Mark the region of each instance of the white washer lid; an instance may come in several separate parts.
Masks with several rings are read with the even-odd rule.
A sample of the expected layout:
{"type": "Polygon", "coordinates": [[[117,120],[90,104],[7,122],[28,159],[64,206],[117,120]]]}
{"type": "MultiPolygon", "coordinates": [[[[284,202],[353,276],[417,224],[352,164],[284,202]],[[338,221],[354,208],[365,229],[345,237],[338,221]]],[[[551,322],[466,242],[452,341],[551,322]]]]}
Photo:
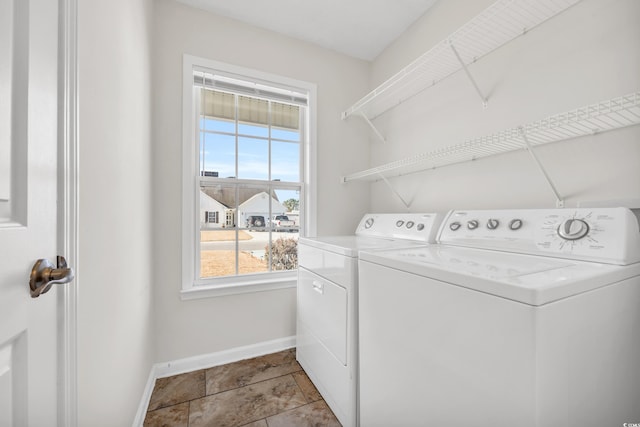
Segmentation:
{"type": "Polygon", "coordinates": [[[387,239],[364,236],[358,236],[353,235],[349,236],[332,236],[316,237],[312,238],[308,237],[301,237],[298,241],[299,245],[306,245],[350,257],[357,257],[359,252],[363,250],[367,250],[371,251],[398,248],[406,248],[423,246],[427,243],[422,242],[398,239],[387,239]]]}
{"type": "MultiPolygon", "coordinates": [[[[531,305],[537,306],[585,292],[632,277],[640,275],[640,263],[624,266],[550,258],[476,249],[432,245],[428,247],[372,252],[360,252],[360,259],[366,261],[430,278],[531,305]]],[[[359,285],[366,286],[366,282],[359,285]]]]}

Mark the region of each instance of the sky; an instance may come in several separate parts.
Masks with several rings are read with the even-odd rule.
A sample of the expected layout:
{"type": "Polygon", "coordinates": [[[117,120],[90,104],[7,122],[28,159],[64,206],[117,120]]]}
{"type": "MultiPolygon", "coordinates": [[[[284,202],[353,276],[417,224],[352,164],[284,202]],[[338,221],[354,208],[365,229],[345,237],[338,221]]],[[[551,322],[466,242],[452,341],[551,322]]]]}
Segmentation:
{"type": "MultiPolygon", "coordinates": [[[[203,118],[200,125],[207,131],[230,133],[228,135],[201,132],[201,141],[204,151],[204,170],[218,172],[220,178],[236,176],[235,165],[235,121],[203,118]]],[[[269,180],[269,140],[269,128],[266,126],[239,124],[237,133],[244,136],[238,138],[238,164],[237,179],[269,180]]],[[[271,180],[289,181],[296,182],[300,181],[300,131],[295,131],[271,128],[271,149],[272,153],[271,180]]],[[[299,192],[290,190],[276,190],[279,201],[284,201],[291,198],[299,199],[299,192]]]]}

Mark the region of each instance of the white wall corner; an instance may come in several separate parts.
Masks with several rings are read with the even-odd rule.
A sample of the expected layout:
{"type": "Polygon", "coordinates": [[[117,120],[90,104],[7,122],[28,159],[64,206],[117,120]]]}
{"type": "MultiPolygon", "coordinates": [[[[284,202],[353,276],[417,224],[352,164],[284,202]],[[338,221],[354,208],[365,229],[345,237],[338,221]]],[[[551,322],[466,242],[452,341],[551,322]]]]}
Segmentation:
{"type": "Polygon", "coordinates": [[[157,363],[152,366],[147,383],[143,392],[137,412],[132,427],[142,427],[154,387],[157,379],[231,363],[251,358],[281,351],[295,347],[296,343],[296,336],[289,336],[277,339],[207,354],[189,357],[172,361],[157,363]]]}
{"type": "Polygon", "coordinates": [[[132,427],[143,427],[144,422],[147,410],[155,384],[157,377],[157,365],[152,365],[147,382],[143,391],[143,394],[141,398],[140,403],[133,422],[132,427]]]}

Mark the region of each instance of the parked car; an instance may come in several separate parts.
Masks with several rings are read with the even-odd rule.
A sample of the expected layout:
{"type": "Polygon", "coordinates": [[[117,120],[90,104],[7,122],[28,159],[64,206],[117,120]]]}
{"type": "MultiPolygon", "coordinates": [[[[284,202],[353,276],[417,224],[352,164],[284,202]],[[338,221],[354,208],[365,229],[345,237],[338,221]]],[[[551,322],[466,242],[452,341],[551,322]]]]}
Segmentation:
{"type": "Polygon", "coordinates": [[[250,231],[255,230],[264,231],[266,223],[265,218],[264,216],[248,216],[247,221],[246,228],[250,231]]]}
{"type": "Polygon", "coordinates": [[[270,220],[270,227],[276,231],[293,231],[291,232],[297,231],[298,227],[296,226],[295,222],[291,220],[285,215],[273,215],[270,220]]]}

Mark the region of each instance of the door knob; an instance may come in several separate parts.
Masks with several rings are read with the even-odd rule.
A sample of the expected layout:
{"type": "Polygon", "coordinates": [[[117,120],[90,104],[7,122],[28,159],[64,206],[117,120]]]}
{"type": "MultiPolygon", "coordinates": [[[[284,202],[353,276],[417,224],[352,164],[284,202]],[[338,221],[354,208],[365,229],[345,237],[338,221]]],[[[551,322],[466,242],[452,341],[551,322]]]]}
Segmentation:
{"type": "Polygon", "coordinates": [[[65,258],[61,256],[57,256],[57,268],[47,259],[39,259],[34,265],[32,269],[29,282],[31,297],[35,298],[49,291],[53,284],[63,284],[71,282],[74,278],[74,270],[68,267],[65,258]]]}

